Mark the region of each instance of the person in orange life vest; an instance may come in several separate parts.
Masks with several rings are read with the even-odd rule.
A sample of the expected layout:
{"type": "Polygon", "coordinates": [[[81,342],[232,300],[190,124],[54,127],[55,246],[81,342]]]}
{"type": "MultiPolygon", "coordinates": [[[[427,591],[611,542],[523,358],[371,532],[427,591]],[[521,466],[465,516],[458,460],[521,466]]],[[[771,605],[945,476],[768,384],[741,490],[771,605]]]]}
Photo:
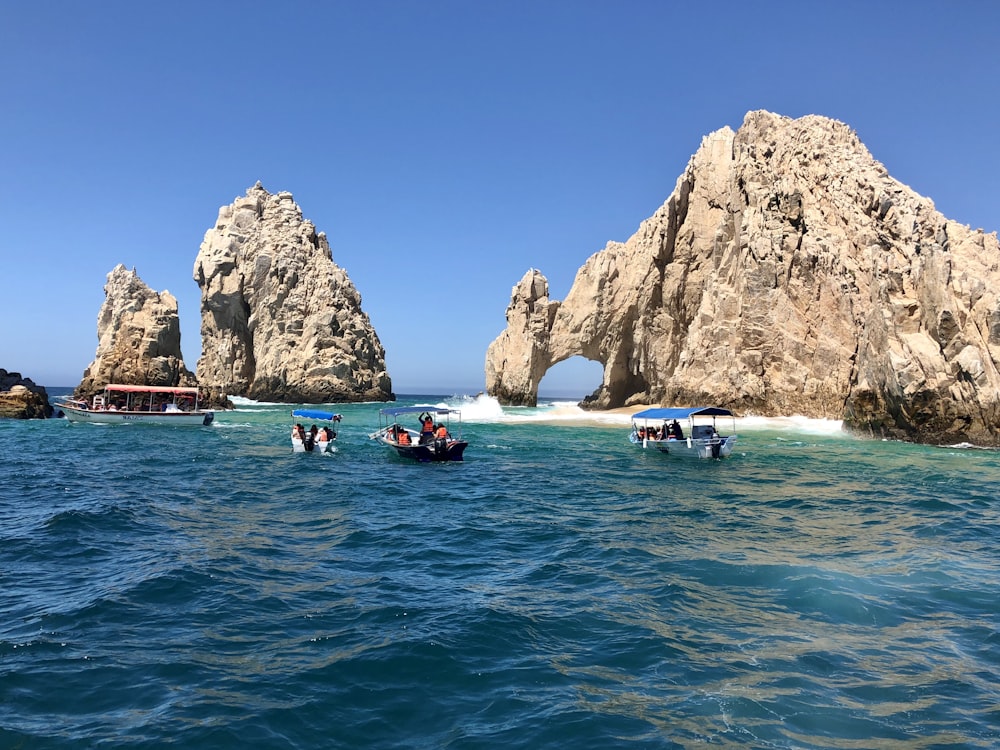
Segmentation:
{"type": "Polygon", "coordinates": [[[422,426],[420,440],[421,443],[427,442],[433,438],[434,428],[432,416],[428,412],[424,412],[419,416],[422,426]]]}
{"type": "Polygon", "coordinates": [[[410,434],[404,429],[400,429],[398,433],[398,443],[401,445],[411,445],[410,434]]]}
{"type": "Polygon", "coordinates": [[[446,426],[443,424],[438,424],[435,433],[435,438],[441,438],[448,439],[448,432],[446,426]]]}

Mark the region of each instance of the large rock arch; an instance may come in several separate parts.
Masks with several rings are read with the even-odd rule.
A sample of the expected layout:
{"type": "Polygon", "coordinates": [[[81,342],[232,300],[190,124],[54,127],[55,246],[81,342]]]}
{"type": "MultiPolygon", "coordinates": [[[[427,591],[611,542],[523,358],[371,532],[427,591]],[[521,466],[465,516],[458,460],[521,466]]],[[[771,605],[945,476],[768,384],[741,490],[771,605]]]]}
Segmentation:
{"type": "Polygon", "coordinates": [[[763,415],[791,415],[843,419],[849,428],[871,434],[941,443],[968,440],[979,444],[1000,445],[1000,248],[996,236],[952,222],[935,210],[932,202],[892,179],[845,124],[817,116],[791,119],[761,111],[749,113],[737,133],[726,127],[704,138],[668,200],[626,243],[613,242],[584,262],[564,302],[549,299],[546,277],[532,268],[513,289],[505,330],[489,347],[486,359],[486,389],[504,403],[535,404],[539,382],[552,364],[578,354],[604,364],[603,382],[584,404],[605,409],[639,403],[716,403],[763,415]]]}

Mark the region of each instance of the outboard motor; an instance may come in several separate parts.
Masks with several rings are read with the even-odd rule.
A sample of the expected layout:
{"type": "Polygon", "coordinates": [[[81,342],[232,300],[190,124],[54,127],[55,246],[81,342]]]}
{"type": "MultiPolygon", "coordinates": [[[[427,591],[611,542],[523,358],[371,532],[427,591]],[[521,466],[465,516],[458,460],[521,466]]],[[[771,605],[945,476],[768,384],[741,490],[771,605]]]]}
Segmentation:
{"type": "Polygon", "coordinates": [[[448,445],[448,442],[446,438],[435,438],[434,445],[435,453],[442,456],[446,454],[448,445]]]}

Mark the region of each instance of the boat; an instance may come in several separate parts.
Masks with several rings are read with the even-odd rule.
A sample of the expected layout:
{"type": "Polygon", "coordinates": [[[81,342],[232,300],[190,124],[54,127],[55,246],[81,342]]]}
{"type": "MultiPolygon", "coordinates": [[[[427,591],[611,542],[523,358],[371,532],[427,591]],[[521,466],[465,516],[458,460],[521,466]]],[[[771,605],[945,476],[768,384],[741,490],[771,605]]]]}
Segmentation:
{"type": "Polygon", "coordinates": [[[369,436],[395,451],[398,455],[421,462],[464,461],[463,455],[468,443],[461,437],[461,411],[447,407],[425,405],[390,407],[379,410],[379,429],[369,436]],[[418,422],[433,422],[433,431],[410,429],[399,423],[399,417],[417,415],[418,422]],[[457,436],[452,431],[452,419],[457,416],[457,436]]]}
{"type": "Polygon", "coordinates": [[[117,384],[109,384],[89,402],[68,397],[55,405],[69,421],[107,424],[134,423],[204,426],[212,425],[215,411],[199,408],[199,389],[195,387],[177,387],[117,384]]]}
{"type": "Polygon", "coordinates": [[[629,438],[632,443],[647,448],[654,448],[664,453],[704,459],[714,458],[718,459],[730,456],[737,441],[735,426],[735,415],[728,409],[720,407],[689,407],[651,408],[632,415],[632,431],[629,438]],[[732,424],[728,435],[718,432],[717,417],[728,417],[732,424]]]}
{"type": "Polygon", "coordinates": [[[293,452],[316,452],[320,453],[337,452],[334,445],[337,435],[334,425],[342,421],[342,414],[304,409],[298,409],[291,412],[293,418],[314,422],[307,431],[299,421],[292,426],[291,440],[293,452]],[[315,422],[325,422],[321,428],[317,428],[315,422]]]}

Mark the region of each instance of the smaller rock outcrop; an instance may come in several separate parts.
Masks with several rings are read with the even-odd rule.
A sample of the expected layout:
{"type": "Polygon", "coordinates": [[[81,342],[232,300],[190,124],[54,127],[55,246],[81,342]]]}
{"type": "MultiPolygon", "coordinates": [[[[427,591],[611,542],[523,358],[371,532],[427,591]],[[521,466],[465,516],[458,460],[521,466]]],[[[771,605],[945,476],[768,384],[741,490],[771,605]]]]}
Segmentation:
{"type": "Polygon", "coordinates": [[[53,410],[48,399],[48,395],[45,388],[35,384],[29,379],[22,377],[20,373],[10,372],[0,368],[0,418],[25,419],[51,417],[53,410]]]}
{"type": "Polygon", "coordinates": [[[104,289],[106,297],[98,316],[97,329],[99,341],[95,359],[86,369],[81,382],[75,391],[75,397],[88,399],[109,383],[162,386],[196,386],[197,380],[184,364],[180,346],[181,338],[177,300],[167,291],[155,292],[139,278],[134,268],[130,271],[120,264],[108,274],[104,289]]]}
{"type": "Polygon", "coordinates": [[[290,192],[271,194],[258,183],[232,204],[221,208],[215,226],[207,231],[194,266],[194,277],[201,290],[202,355],[196,367],[201,384],[229,393],[258,400],[291,403],[319,403],[393,400],[383,348],[367,315],[361,310],[361,297],[344,270],[334,263],[327,237],[305,218],[290,192]]]}
{"type": "Polygon", "coordinates": [[[506,312],[507,327],[489,348],[486,360],[486,381],[491,387],[490,393],[502,403],[517,406],[536,406],[538,385],[548,369],[551,358],[549,352],[550,334],[560,302],[549,300],[548,280],[536,269],[530,269],[512,289],[511,300],[506,312]]]}

